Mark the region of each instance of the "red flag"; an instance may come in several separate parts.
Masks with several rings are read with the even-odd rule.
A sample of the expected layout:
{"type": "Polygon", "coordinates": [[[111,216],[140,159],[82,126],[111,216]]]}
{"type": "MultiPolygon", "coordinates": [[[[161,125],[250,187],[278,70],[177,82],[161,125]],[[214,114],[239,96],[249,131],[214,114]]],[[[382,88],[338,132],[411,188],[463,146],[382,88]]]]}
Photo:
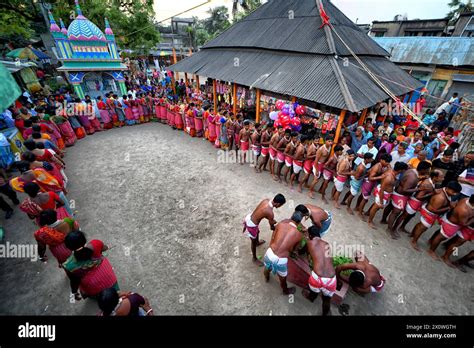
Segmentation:
{"type": "Polygon", "coordinates": [[[321,4],[320,12],[319,10],[322,21],[322,25],[319,27],[321,28],[325,25],[330,25],[330,21],[329,23],[330,18],[329,17],[324,10],[324,9],[321,4]]]}

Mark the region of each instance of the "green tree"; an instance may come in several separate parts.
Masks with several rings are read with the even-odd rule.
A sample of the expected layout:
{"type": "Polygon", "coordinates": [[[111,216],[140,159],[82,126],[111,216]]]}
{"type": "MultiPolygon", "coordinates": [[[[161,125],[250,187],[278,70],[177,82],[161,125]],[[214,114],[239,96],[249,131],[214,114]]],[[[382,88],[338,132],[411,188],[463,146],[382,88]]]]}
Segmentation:
{"type": "MultiPolygon", "coordinates": [[[[104,18],[107,17],[114,33],[119,47],[133,50],[137,54],[145,54],[159,43],[160,39],[159,33],[156,29],[154,18],[155,14],[153,7],[153,0],[81,0],[79,3],[84,16],[94,23],[100,28],[104,28],[104,18]]],[[[74,1],[52,0],[53,8],[53,13],[57,21],[61,17],[67,26],[74,18],[77,14],[75,10],[75,6],[74,1]]]]}
{"type": "Polygon", "coordinates": [[[37,30],[43,33],[46,29],[43,18],[36,4],[30,0],[0,0],[0,38],[6,41],[10,41],[23,44],[28,43],[28,39],[34,38],[36,29],[37,30]]]}
{"type": "Polygon", "coordinates": [[[232,13],[233,17],[233,22],[235,23],[239,21],[250,14],[252,12],[262,5],[262,1],[260,0],[234,0],[233,5],[232,13]],[[239,9],[240,6],[240,11],[239,9]]]}
{"type": "Polygon", "coordinates": [[[472,0],[463,1],[461,0],[451,0],[448,4],[448,5],[451,9],[451,11],[447,14],[447,18],[448,18],[450,23],[452,24],[456,21],[460,14],[473,11],[474,7],[473,8],[472,0]]]}
{"type": "Polygon", "coordinates": [[[212,38],[216,36],[228,28],[231,24],[229,20],[229,15],[227,7],[223,6],[217,6],[219,7],[212,8],[207,11],[209,17],[203,21],[203,25],[211,37],[212,38]]]}

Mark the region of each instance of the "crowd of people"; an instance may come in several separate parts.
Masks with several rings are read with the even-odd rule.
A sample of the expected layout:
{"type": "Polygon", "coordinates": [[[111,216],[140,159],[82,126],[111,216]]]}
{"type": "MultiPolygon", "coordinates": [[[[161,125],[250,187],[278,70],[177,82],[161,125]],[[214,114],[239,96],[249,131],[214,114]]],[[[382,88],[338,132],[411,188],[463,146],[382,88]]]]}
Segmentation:
{"type": "Polygon", "coordinates": [[[447,241],[444,245],[446,249],[441,258],[447,265],[465,270],[462,266],[474,256],[472,252],[455,264],[449,258],[460,245],[473,240],[474,214],[472,205],[474,201],[474,150],[460,158],[458,151],[460,144],[456,142],[456,131],[448,124],[446,110],[441,110],[429,129],[409,115],[403,119],[389,116],[377,124],[369,118],[362,124],[344,125],[344,131],[338,142],[334,143],[336,136],[334,129],[321,136],[316,128],[306,128],[306,132],[298,132],[281,125],[276,127],[270,122],[257,123],[247,119],[240,113],[233,114],[230,105],[220,104],[217,114],[212,112],[212,104],[204,99],[187,103],[184,95],[176,105],[171,104],[161,114],[161,121],[176,129],[183,130],[192,137],[204,137],[215,147],[228,151],[237,150],[240,163],[252,162],[257,174],[267,170],[275,181],[282,182],[291,189],[295,186],[300,193],[307,187],[309,197],[314,198],[317,185],[323,202],[328,203],[327,193],[329,185],[334,183],[329,197],[337,210],[346,205],[347,214],[355,215],[353,211],[373,229],[377,229],[374,220],[378,211],[383,210],[381,224],[387,224],[387,230],[391,238],[400,239],[399,230],[411,235],[413,249],[419,250],[417,241],[422,233],[439,221],[440,229],[430,238],[428,252],[434,259],[438,259],[436,251],[441,242],[447,241]],[[420,221],[411,232],[405,228],[418,212],[420,221]],[[367,203],[373,197],[373,204],[366,210],[367,203]]]}
{"type": "MultiPolygon", "coordinates": [[[[138,94],[130,104],[130,109],[140,105],[140,113],[130,122],[126,112],[116,106],[120,105],[112,93],[107,93],[104,99],[98,98],[94,105],[89,97],[82,101],[65,93],[44,98],[36,96],[24,95],[8,110],[2,114],[2,120],[10,120],[23,137],[24,151],[18,159],[5,145],[2,152],[1,192],[8,197],[32,221],[35,230],[33,236],[38,245],[39,260],[46,263],[48,259],[46,254],[47,248],[69,280],[71,289],[71,301],[78,301],[84,298],[92,298],[97,300],[102,315],[135,316],[153,315],[153,311],[147,299],[137,293],[120,291],[115,272],[105,253],[109,248],[101,240],[89,238],[81,229],[80,224],[75,218],[67,196],[68,178],[65,172],[67,147],[74,145],[77,140],[93,133],[128,124],[147,122],[150,115],[149,111],[141,103],[145,103],[146,94],[138,94]],[[20,203],[17,193],[25,194],[26,198],[20,203]],[[9,178],[6,171],[12,172],[13,177],[9,178]]],[[[0,195],[0,206],[6,213],[6,220],[12,217],[14,210],[0,195]]],[[[129,101],[123,100],[125,105],[129,101]]]]}
{"type": "MultiPolygon", "coordinates": [[[[361,124],[345,125],[340,137],[334,129],[321,133],[311,120],[298,132],[290,127],[276,126],[270,121],[256,122],[250,119],[253,115],[240,110],[234,114],[232,105],[222,102],[215,108],[210,95],[179,82],[174,87],[167,83],[143,87],[127,80],[129,92],[119,97],[114,91],[95,98],[87,96],[82,100],[67,92],[47,95],[25,93],[0,116],[0,123],[7,127],[16,127],[24,139],[25,151],[16,159],[4,135],[0,133],[0,158],[3,169],[0,176],[0,190],[35,223],[34,237],[38,244],[41,260],[47,261],[46,252],[47,247],[69,279],[74,300],[89,297],[98,299],[103,315],[152,315],[152,310],[147,299],[138,294],[120,292],[113,268],[104,253],[108,248],[101,240],[87,238],[69,205],[67,188],[69,180],[65,172],[67,147],[74,145],[77,140],[101,131],[153,121],[165,124],[192,137],[204,138],[216,148],[227,151],[237,151],[240,164],[251,162],[256,173],[268,172],[274,180],[302,192],[307,189],[309,198],[315,198],[317,191],[326,204],[330,199],[335,209],[345,206],[348,214],[356,214],[376,230],[375,218],[378,211],[383,210],[381,223],[386,225],[390,236],[397,240],[400,236],[398,231],[409,232],[413,248],[419,250],[418,241],[421,235],[438,222],[440,227],[429,240],[429,254],[436,259],[438,246],[444,242],[446,249],[441,258],[449,265],[463,270],[473,258],[473,251],[453,263],[449,258],[454,250],[474,237],[474,151],[459,156],[455,130],[449,126],[446,109],[439,111],[429,130],[409,115],[405,118],[387,116],[381,122],[371,117],[361,124]],[[407,230],[407,224],[420,212],[419,221],[411,232],[407,230]],[[25,193],[26,197],[21,204],[16,193],[25,193]],[[14,173],[10,179],[6,171],[14,173]],[[372,197],[373,203],[365,209],[372,197]]],[[[363,256],[357,255],[355,263],[334,270],[321,251],[328,246],[321,238],[328,231],[333,215],[328,211],[309,204],[299,206],[291,218],[277,223],[272,211],[286,202],[282,194],[272,200],[262,201],[253,214],[246,217],[244,230],[251,239],[251,248],[254,261],[259,262],[255,250],[265,241],[260,241],[258,225],[263,218],[267,218],[274,233],[264,259],[266,280],[270,271],[278,273],[284,294],[293,292],[286,284],[286,258],[293,247],[301,241],[304,232],[308,241],[308,251],[313,259],[313,273],[305,297],[314,300],[316,293],[323,292],[323,313],[328,311],[327,297],[333,296],[336,279],[349,282],[354,289],[363,293],[382,289],[384,278],[363,256]],[[310,218],[314,226],[306,230],[301,227],[303,218],[310,218]],[[353,270],[350,277],[341,276],[340,271],[353,270]]],[[[10,219],[14,210],[0,194],[0,207],[10,219]]],[[[422,120],[433,115],[427,113],[422,120]]]]}

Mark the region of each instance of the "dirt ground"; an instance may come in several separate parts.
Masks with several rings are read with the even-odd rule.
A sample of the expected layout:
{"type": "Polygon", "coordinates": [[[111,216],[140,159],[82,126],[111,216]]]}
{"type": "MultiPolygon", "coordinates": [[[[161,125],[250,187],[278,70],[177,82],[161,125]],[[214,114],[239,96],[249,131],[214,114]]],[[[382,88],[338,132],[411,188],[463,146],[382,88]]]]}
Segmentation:
{"type": "MultiPolygon", "coordinates": [[[[294,298],[282,296],[275,276],[267,285],[263,279],[262,270],[251,262],[250,243],[242,234],[242,219],[262,199],[282,192],[289,202],[275,213],[277,220],[288,218],[296,205],[311,201],[306,196],[273,181],[267,173],[255,174],[250,166],[219,162],[216,150],[206,140],[190,137],[161,124],[155,123],[108,131],[90,136],[68,149],[66,159],[70,184],[68,198],[73,200],[82,229],[91,238],[101,239],[111,247],[107,254],[117,274],[121,289],[134,291],[148,297],[157,315],[320,315],[321,303],[318,298],[313,304],[303,298],[299,289],[294,298]]],[[[369,230],[366,224],[342,210],[336,211],[323,204],[318,196],[313,202],[331,210],[334,215],[333,226],[325,239],[334,247],[353,245],[363,247],[367,256],[388,280],[383,292],[362,297],[350,292],[344,302],[350,306],[349,315],[471,315],[474,309],[472,270],[465,274],[434,261],[424,252],[418,253],[411,249],[406,235],[397,241],[391,240],[381,226],[378,231],[369,230]]],[[[70,303],[68,279],[51,258],[47,264],[21,259],[0,259],[0,315],[95,315],[99,310],[93,300],[70,303]]],[[[18,208],[13,218],[3,222],[7,242],[20,244],[33,244],[34,226],[18,208]]],[[[262,227],[262,239],[270,240],[271,232],[266,222],[262,227]]],[[[424,250],[431,230],[419,241],[424,250]]],[[[464,245],[460,254],[465,254],[472,246],[464,245]]],[[[332,315],[340,315],[337,307],[332,305],[332,315]]],[[[259,248],[259,256],[265,252],[266,245],[259,248]]]]}

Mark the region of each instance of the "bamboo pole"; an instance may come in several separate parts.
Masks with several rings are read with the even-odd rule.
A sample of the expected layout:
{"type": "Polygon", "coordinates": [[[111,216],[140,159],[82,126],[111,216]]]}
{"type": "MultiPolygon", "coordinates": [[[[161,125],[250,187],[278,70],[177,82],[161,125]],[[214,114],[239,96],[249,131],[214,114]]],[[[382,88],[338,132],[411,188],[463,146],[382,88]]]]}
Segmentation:
{"type": "MultiPolygon", "coordinates": [[[[175,48],[173,46],[172,51],[173,57],[173,61],[174,63],[172,64],[177,64],[177,57],[175,48]]],[[[179,81],[179,72],[176,72],[175,80],[179,81]]]]}
{"type": "Polygon", "coordinates": [[[258,89],[256,91],[256,122],[259,123],[260,121],[260,117],[261,107],[260,103],[261,95],[261,91],[262,90],[258,89]]]}
{"type": "Polygon", "coordinates": [[[364,124],[366,117],[366,116],[368,112],[368,108],[364,109],[359,120],[358,125],[361,126],[364,124]]]}
{"type": "Polygon", "coordinates": [[[214,112],[216,115],[218,111],[217,108],[217,82],[214,78],[213,81],[213,98],[214,108],[214,112]]]}
{"type": "Polygon", "coordinates": [[[200,91],[200,84],[199,75],[196,75],[196,78],[197,90],[200,91]]]}
{"type": "Polygon", "coordinates": [[[236,117],[237,111],[237,84],[235,83],[233,83],[233,111],[234,117],[236,117]]]}
{"type": "MultiPolygon", "coordinates": [[[[342,110],[340,115],[339,118],[334,140],[334,144],[337,144],[339,140],[342,127],[346,113],[346,110],[342,110]]],[[[333,148],[331,151],[331,155],[333,153],[334,147],[333,148]]]]}
{"type": "Polygon", "coordinates": [[[187,91],[188,93],[189,83],[188,79],[188,75],[189,74],[185,73],[185,82],[186,92],[185,94],[186,102],[189,103],[189,97],[187,91]]]}

